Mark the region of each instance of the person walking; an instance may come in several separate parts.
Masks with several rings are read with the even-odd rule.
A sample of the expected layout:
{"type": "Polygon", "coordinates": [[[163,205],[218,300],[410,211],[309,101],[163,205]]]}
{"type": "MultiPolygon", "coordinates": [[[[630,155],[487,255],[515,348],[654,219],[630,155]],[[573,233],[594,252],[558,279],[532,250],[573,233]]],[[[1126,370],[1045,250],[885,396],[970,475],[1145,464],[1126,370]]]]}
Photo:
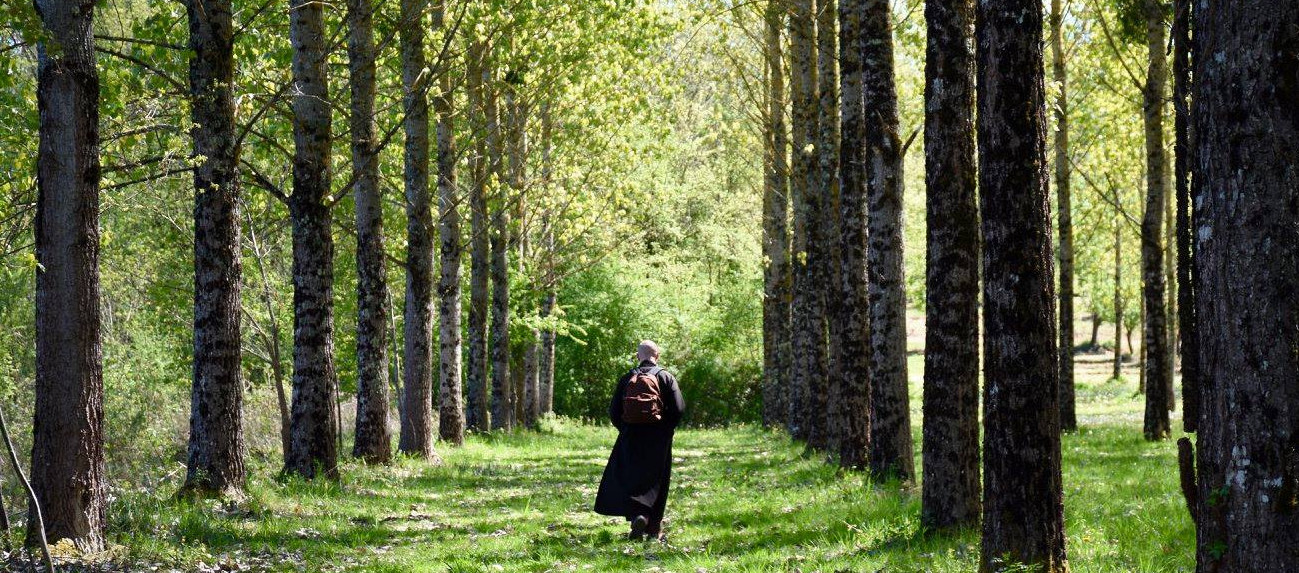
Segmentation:
{"type": "Polygon", "coordinates": [[[595,513],[626,518],[630,524],[629,540],[664,539],[662,526],[671,475],[673,435],[686,407],[676,378],[658,365],[660,349],[653,341],[645,340],[636,347],[638,365],[619,379],[610,403],[610,420],[619,432],[603,474],[594,507],[595,513]]]}

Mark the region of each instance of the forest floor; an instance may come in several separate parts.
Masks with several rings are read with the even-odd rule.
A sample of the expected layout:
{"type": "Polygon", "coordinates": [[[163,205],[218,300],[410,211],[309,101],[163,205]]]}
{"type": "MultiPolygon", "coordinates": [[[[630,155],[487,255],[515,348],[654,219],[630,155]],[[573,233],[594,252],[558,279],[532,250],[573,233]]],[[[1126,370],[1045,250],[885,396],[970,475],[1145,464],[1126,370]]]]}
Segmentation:
{"type": "MultiPolygon", "coordinates": [[[[940,571],[965,572],[977,569],[979,531],[927,534],[919,524],[919,488],[911,484],[874,484],[860,474],[842,474],[778,432],[745,426],[716,429],[687,429],[677,433],[667,544],[625,541],[625,522],[589,511],[614,432],[612,428],[550,418],[539,432],[471,436],[463,448],[440,448],[440,466],[405,459],[387,468],[345,464],[340,485],[272,480],[273,460],[256,460],[247,500],[235,505],[176,502],[167,491],[118,492],[110,507],[110,531],[117,548],[99,567],[151,571],[676,571],[940,571]]],[[[1148,443],[1141,438],[1142,397],[1134,396],[1135,369],[1126,381],[1110,382],[1107,356],[1079,355],[1080,430],[1062,438],[1068,555],[1075,572],[1187,571],[1193,568],[1194,531],[1178,489],[1174,443],[1148,443]]],[[[912,420],[919,445],[921,355],[912,355],[912,420]]]]}

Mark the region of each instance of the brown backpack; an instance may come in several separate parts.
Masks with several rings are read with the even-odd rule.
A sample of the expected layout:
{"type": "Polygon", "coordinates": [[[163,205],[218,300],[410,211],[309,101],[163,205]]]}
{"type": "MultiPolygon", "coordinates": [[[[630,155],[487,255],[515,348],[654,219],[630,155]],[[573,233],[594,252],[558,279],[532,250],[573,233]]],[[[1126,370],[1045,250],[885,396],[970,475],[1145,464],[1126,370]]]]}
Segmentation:
{"type": "Polygon", "coordinates": [[[633,370],[624,392],[622,413],[623,421],[629,424],[648,424],[662,421],[663,403],[660,391],[658,373],[663,369],[654,367],[647,371],[633,370]]]}

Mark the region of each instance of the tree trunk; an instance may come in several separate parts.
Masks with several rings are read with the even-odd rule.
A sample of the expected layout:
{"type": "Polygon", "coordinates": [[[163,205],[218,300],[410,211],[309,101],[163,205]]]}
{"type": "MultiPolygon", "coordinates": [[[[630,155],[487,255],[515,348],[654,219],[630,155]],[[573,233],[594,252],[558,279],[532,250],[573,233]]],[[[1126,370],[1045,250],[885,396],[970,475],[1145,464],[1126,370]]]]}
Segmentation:
{"type": "MultiPolygon", "coordinates": [[[[69,538],[82,550],[96,552],[105,549],[106,491],[103,451],[103,390],[99,272],[99,79],[93,47],[93,2],[38,0],[35,5],[45,32],[38,50],[37,92],[40,123],[37,163],[37,211],[35,220],[36,282],[36,370],[31,479],[50,543],[69,538]]],[[[34,547],[40,542],[34,507],[29,510],[27,544],[34,547]]]]}
{"type": "Polygon", "coordinates": [[[333,357],[333,313],[332,296],[333,262],[332,216],[328,204],[331,177],[330,156],[331,129],[327,82],[328,48],[326,44],[323,4],[292,0],[290,7],[290,33],[293,50],[292,70],[294,86],[292,103],[295,147],[293,166],[293,193],[289,202],[293,241],[294,333],[290,446],[285,462],[285,471],[311,479],[321,474],[330,479],[337,479],[337,412],[335,407],[337,380],[333,357]]]}
{"type": "Polygon", "coordinates": [[[1068,572],[1065,551],[1060,446],[1058,351],[1053,287],[1051,218],[1047,179],[1045,98],[1042,43],[1042,3],[1035,0],[986,0],[976,3],[979,179],[983,243],[984,311],[984,497],[981,571],[1005,571],[1022,564],[1044,573],[1068,572]]]}
{"type": "Polygon", "coordinates": [[[513,386],[509,373],[510,352],[509,327],[509,295],[510,195],[503,160],[504,153],[497,84],[493,62],[489,59],[490,64],[484,67],[485,100],[489,173],[494,175],[496,194],[492,197],[490,243],[491,312],[489,333],[491,370],[491,429],[512,430],[515,420],[515,410],[513,386]]]}
{"type": "Polygon", "coordinates": [[[1193,215],[1191,170],[1192,166],[1190,124],[1191,119],[1190,92],[1192,88],[1190,60],[1193,7],[1191,0],[1175,0],[1174,47],[1175,168],[1177,235],[1177,278],[1178,320],[1181,340],[1180,344],[1184,426],[1185,432],[1196,432],[1198,415],[1198,331],[1194,285],[1195,278],[1192,245],[1193,241],[1193,215]]]}
{"type": "Polygon", "coordinates": [[[814,450],[826,450],[833,444],[829,423],[836,415],[834,410],[839,406],[838,400],[831,400],[830,363],[828,337],[828,316],[830,297],[839,295],[836,286],[838,250],[831,246],[838,242],[838,214],[834,209],[838,188],[839,105],[837,64],[838,56],[836,28],[837,12],[835,0],[818,0],[816,8],[817,130],[814,136],[815,165],[812,169],[813,192],[819,195],[818,206],[811,221],[817,227],[808,248],[808,265],[814,279],[810,284],[820,291],[818,310],[813,316],[815,341],[818,359],[815,376],[809,377],[808,396],[803,415],[808,426],[807,445],[814,450]]]}
{"type": "Polygon", "coordinates": [[[1072,227],[1069,152],[1067,78],[1063,39],[1064,0],[1051,0],[1050,28],[1051,34],[1053,80],[1059,89],[1053,111],[1057,125],[1054,134],[1054,169],[1059,227],[1059,322],[1060,407],[1062,431],[1071,432],[1077,429],[1073,354],[1074,346],[1074,261],[1072,227]]]}
{"type": "MultiPolygon", "coordinates": [[[[540,413],[543,415],[554,412],[554,400],[555,350],[556,334],[553,329],[548,328],[541,331],[541,350],[539,358],[539,403],[540,413]]],[[[557,293],[552,289],[544,296],[541,308],[541,314],[543,318],[552,316],[556,313],[557,299],[557,293]]]]}
{"type": "Polygon", "coordinates": [[[387,322],[389,316],[383,238],[382,202],[379,175],[377,128],[374,121],[376,68],[373,23],[374,5],[371,0],[349,0],[348,8],[351,115],[350,119],[357,243],[357,407],[353,455],[370,463],[387,463],[392,456],[388,421],[387,322]]]}
{"type": "Polygon", "coordinates": [[[527,427],[535,429],[540,415],[539,400],[539,380],[540,336],[538,330],[529,330],[529,337],[525,344],[524,367],[523,371],[524,385],[524,420],[527,427]]]}
{"type": "Polygon", "coordinates": [[[840,467],[861,471],[868,467],[871,440],[869,423],[871,391],[870,368],[870,301],[866,280],[867,244],[865,114],[863,106],[863,52],[866,44],[874,39],[868,35],[873,29],[868,26],[873,0],[841,0],[838,7],[840,24],[841,118],[839,178],[840,182],[839,222],[837,247],[839,267],[832,304],[833,310],[831,352],[834,357],[832,374],[833,400],[837,404],[832,421],[840,467]]]}
{"type": "Polygon", "coordinates": [[[824,321],[824,298],[815,267],[811,263],[813,246],[820,240],[819,215],[821,208],[820,177],[816,168],[814,136],[818,133],[815,25],[815,0],[795,0],[790,15],[790,52],[792,116],[791,129],[792,157],[791,188],[794,199],[794,231],[792,248],[793,286],[791,313],[791,341],[792,371],[789,383],[787,426],[793,438],[807,439],[811,429],[807,416],[815,380],[822,380],[826,365],[826,351],[824,321]]]}
{"type": "MultiPolygon", "coordinates": [[[[440,362],[439,369],[440,395],[439,412],[439,434],[441,439],[454,445],[462,444],[466,425],[461,383],[461,225],[455,175],[456,154],[454,132],[453,97],[448,58],[445,54],[439,57],[440,77],[439,93],[434,97],[433,104],[436,115],[440,249],[440,281],[438,285],[440,362]]],[[[443,0],[433,5],[435,28],[444,28],[445,4],[443,0]]]]}
{"type": "Polygon", "coordinates": [[[487,216],[487,144],[484,135],[487,125],[484,102],[485,52],[486,48],[481,41],[472,41],[467,57],[467,93],[469,101],[472,133],[476,134],[475,151],[471,158],[473,180],[470,188],[471,228],[471,248],[470,307],[468,315],[468,356],[466,376],[467,397],[466,424],[469,430],[487,431],[490,426],[487,349],[487,326],[489,298],[489,235],[487,216]]]}
{"type": "Polygon", "coordinates": [[[1099,331],[1101,323],[1101,320],[1099,316],[1099,311],[1094,310],[1092,313],[1092,330],[1089,344],[1087,345],[1092,349],[1096,349],[1099,345],[1099,331]]]}
{"type": "Polygon", "coordinates": [[[766,147],[764,190],[764,251],[767,263],[764,269],[763,334],[764,381],[762,388],[764,426],[780,425],[786,418],[785,392],[788,386],[786,363],[789,359],[790,310],[788,305],[789,273],[789,241],[788,224],[789,192],[788,145],[785,121],[784,69],[781,36],[786,10],[784,0],[768,0],[765,14],[766,32],[765,63],[768,77],[764,143],[766,147]]]}
{"type": "Polygon", "coordinates": [[[1168,438],[1171,430],[1168,408],[1172,374],[1167,331],[1162,235],[1165,196],[1165,157],[1163,135],[1163,112],[1167,71],[1163,3],[1159,0],[1144,0],[1146,23],[1146,35],[1149,58],[1143,108],[1145,131],[1147,196],[1142,225],[1143,296],[1146,317],[1143,338],[1146,399],[1144,434],[1147,440],[1159,440],[1168,438]]]}
{"type": "Polygon", "coordinates": [[[913,447],[910,423],[906,347],[906,302],[903,269],[903,192],[902,163],[889,5],[884,0],[873,0],[866,6],[869,11],[865,23],[863,91],[866,113],[866,160],[869,225],[868,259],[871,314],[870,318],[872,359],[871,382],[871,471],[876,477],[909,480],[914,476],[913,447]]]}
{"type": "Polygon", "coordinates": [[[1113,253],[1114,257],[1114,297],[1113,301],[1115,312],[1115,330],[1112,380],[1118,381],[1121,377],[1124,319],[1124,303],[1122,295],[1122,247],[1121,236],[1122,222],[1118,207],[1121,203],[1120,193],[1115,189],[1115,211],[1113,219],[1114,231],[1113,253]]]}
{"type": "Polygon", "coordinates": [[[926,325],[922,456],[924,472],[921,515],[927,527],[945,528],[977,523],[980,512],[978,360],[978,295],[979,233],[977,209],[974,116],[974,55],[972,41],[974,1],[963,1],[926,4],[927,36],[925,110],[925,143],[927,204],[926,325]]]}
{"type": "Polygon", "coordinates": [[[1299,230],[1294,223],[1299,204],[1299,126],[1294,105],[1299,99],[1299,74],[1295,48],[1299,39],[1299,1],[1251,1],[1197,4],[1195,16],[1194,170],[1196,301],[1199,318],[1200,416],[1198,423],[1198,487],[1197,570],[1202,573],[1246,571],[1299,572],[1299,363],[1297,320],[1299,316],[1299,230]]]}
{"type": "Polygon", "coordinates": [[[240,317],[241,245],[239,235],[239,154],[232,89],[234,65],[232,12],[229,0],[191,0],[186,4],[190,29],[190,87],[193,149],[195,157],[203,157],[194,170],[195,202],[194,255],[195,272],[194,311],[194,355],[187,471],[184,490],[204,494],[237,494],[243,490],[246,478],[243,456],[240,317]]]}
{"type": "Polygon", "coordinates": [[[405,169],[404,174],[407,220],[406,298],[404,308],[404,381],[405,401],[398,447],[401,452],[423,458],[434,457],[432,348],[433,344],[433,228],[429,173],[429,115],[427,92],[432,79],[426,68],[425,2],[421,0],[402,0],[401,7],[400,43],[405,106],[405,169]]]}

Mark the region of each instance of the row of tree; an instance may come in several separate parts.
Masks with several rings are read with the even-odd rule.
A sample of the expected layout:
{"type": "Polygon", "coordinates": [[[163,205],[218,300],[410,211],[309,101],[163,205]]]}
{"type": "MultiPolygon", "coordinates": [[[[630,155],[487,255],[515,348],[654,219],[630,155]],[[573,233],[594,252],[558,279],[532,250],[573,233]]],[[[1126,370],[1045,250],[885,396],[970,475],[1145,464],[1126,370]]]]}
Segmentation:
{"type": "MultiPolygon", "coordinates": [[[[660,26],[643,10],[630,17],[612,1],[576,8],[561,2],[519,4],[405,0],[398,6],[355,0],[338,19],[320,3],[292,1],[284,9],[291,49],[284,68],[255,71],[284,78],[249,111],[236,45],[269,4],[238,17],[232,0],[195,0],[186,3],[187,45],[165,32],[118,38],[96,30],[94,3],[53,1],[36,4],[39,23],[22,35],[38,48],[39,143],[35,224],[36,277],[36,384],[32,467],[36,496],[50,540],[71,539],[90,551],[104,547],[106,514],[103,419],[103,360],[99,276],[101,152],[99,54],[120,57],[174,90],[170,96],[189,112],[191,165],[179,171],[193,176],[193,359],[186,495],[238,495],[246,483],[242,358],[246,347],[242,298],[244,247],[251,240],[263,284],[267,279],[254,230],[240,228],[251,187],[285,205],[291,230],[293,301],[291,397],[279,386],[285,472],[306,477],[337,478],[342,434],[334,332],[335,232],[342,226],[356,236],[357,293],[355,457],[378,464],[393,458],[388,412],[395,397],[400,419],[397,449],[403,454],[436,460],[435,440],[460,445],[466,432],[531,426],[553,407],[558,285],[606,245],[588,235],[606,216],[630,208],[619,204],[594,214],[587,209],[618,190],[554,191],[557,150],[596,131],[562,126],[592,122],[571,104],[602,84],[586,74],[640,59],[660,26]],[[393,332],[383,205],[390,200],[380,164],[401,130],[406,249],[402,336],[393,332]],[[173,79],[164,65],[99,45],[107,39],[187,54],[188,83],[173,79]],[[384,106],[385,55],[396,47],[401,98],[384,106]],[[467,340],[462,341],[462,266],[469,265],[467,340]],[[345,196],[355,200],[355,222],[336,221],[334,208],[345,196]],[[346,58],[347,90],[331,86],[332,63],[346,58]],[[350,151],[349,169],[339,178],[334,159],[339,143],[350,151]],[[344,136],[334,132],[339,109],[348,121],[344,136]]],[[[278,330],[273,311],[267,328],[254,323],[280,383],[278,330]]]]}
{"type": "MultiPolygon", "coordinates": [[[[1061,0],[1052,0],[1048,19],[1038,0],[927,2],[924,125],[927,236],[922,518],[938,528],[983,522],[982,570],[996,571],[1027,563],[1046,571],[1066,571],[1060,432],[1077,427],[1073,385],[1073,257],[1069,120],[1061,0]],[[1051,35],[1059,248],[1053,249],[1048,163],[1044,29],[1051,35]],[[983,353],[983,437],[980,449],[979,344],[983,353]]],[[[1173,397],[1173,361],[1179,331],[1187,432],[1199,432],[1198,472],[1183,438],[1183,488],[1197,526],[1199,571],[1290,571],[1296,565],[1296,396],[1292,289],[1299,285],[1293,261],[1299,238],[1293,231],[1299,199],[1292,106],[1298,98],[1292,45],[1297,29],[1294,3],[1248,2],[1204,7],[1147,0],[1119,5],[1118,16],[1143,25],[1149,62],[1142,90],[1146,155],[1146,203],[1141,223],[1147,440],[1168,438],[1173,397]],[[1163,120],[1168,101],[1167,36],[1172,28],[1176,201],[1168,200],[1163,120]],[[1176,220],[1176,282],[1165,259],[1165,221],[1176,220]],[[1169,288],[1176,291],[1176,314],[1169,312],[1169,288]]],[[[908,414],[901,243],[901,158],[889,2],[874,0],[794,0],[769,3],[766,20],[765,192],[764,420],[837,457],[842,467],[910,480],[914,475],[908,414]]]]}

